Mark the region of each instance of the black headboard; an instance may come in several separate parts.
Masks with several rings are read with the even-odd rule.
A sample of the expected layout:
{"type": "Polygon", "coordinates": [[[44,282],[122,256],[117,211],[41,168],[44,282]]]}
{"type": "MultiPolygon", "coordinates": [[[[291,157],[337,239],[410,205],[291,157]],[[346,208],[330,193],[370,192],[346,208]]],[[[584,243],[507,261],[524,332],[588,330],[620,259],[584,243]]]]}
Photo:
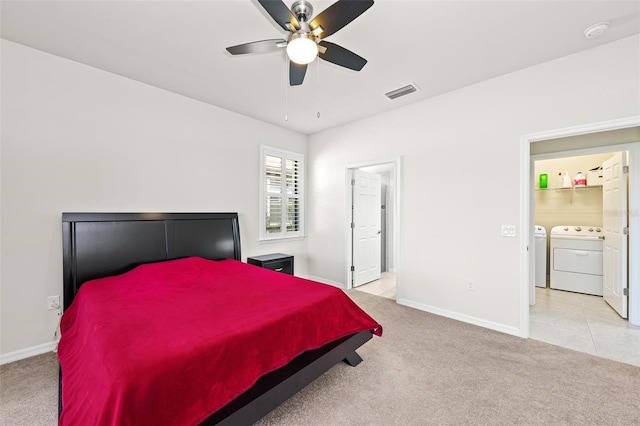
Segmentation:
{"type": "Polygon", "coordinates": [[[123,273],[141,264],[192,256],[197,256],[213,260],[230,259],[241,260],[239,227],[237,213],[62,213],[64,309],[68,308],[81,285],[89,280],[123,273]]]}

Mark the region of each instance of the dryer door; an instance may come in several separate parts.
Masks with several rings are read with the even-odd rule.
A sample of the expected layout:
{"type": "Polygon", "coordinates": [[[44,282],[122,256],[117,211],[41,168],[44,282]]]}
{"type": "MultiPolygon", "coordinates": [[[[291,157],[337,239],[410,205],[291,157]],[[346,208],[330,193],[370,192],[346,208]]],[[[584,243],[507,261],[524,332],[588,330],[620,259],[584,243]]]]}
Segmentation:
{"type": "Polygon", "coordinates": [[[602,251],[561,248],[554,248],[554,269],[557,271],[594,275],[602,275],[603,271],[603,262],[602,251]]]}

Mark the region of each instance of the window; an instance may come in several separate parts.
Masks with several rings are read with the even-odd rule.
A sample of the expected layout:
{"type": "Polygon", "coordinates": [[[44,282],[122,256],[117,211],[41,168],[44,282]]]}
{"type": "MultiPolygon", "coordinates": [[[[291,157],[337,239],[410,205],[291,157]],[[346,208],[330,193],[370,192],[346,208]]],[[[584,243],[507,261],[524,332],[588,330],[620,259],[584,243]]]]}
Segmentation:
{"type": "Polygon", "coordinates": [[[304,235],[303,217],[304,205],[304,157],[300,154],[261,146],[261,164],[260,239],[265,240],[300,237],[304,235]]]}

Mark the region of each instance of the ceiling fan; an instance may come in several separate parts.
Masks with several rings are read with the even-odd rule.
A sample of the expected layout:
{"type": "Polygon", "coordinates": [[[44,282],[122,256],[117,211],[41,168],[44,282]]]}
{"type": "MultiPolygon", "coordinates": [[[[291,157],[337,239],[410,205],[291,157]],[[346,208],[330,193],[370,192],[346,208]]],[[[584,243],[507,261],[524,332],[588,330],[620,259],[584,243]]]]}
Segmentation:
{"type": "Polygon", "coordinates": [[[305,0],[297,0],[290,9],[280,0],[257,0],[266,11],[282,28],[290,33],[287,39],[271,39],[258,41],[227,47],[227,51],[234,55],[275,51],[285,47],[290,61],[289,70],[289,82],[291,86],[302,84],[306,73],[307,65],[317,57],[343,67],[358,71],[363,68],[367,60],[352,52],[336,44],[323,40],[341,29],[359,16],[373,5],[374,0],[339,0],[311,20],[313,9],[312,4],[305,0]]]}

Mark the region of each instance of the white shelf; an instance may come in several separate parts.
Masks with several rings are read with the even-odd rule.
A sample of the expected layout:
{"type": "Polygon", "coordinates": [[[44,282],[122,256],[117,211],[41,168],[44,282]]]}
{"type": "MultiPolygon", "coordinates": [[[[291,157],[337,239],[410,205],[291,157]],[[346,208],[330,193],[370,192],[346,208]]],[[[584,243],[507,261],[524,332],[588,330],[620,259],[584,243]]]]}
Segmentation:
{"type": "Polygon", "coordinates": [[[603,185],[593,185],[589,186],[585,186],[566,188],[535,188],[535,191],[567,191],[576,190],[597,189],[601,189],[603,185]]]}

